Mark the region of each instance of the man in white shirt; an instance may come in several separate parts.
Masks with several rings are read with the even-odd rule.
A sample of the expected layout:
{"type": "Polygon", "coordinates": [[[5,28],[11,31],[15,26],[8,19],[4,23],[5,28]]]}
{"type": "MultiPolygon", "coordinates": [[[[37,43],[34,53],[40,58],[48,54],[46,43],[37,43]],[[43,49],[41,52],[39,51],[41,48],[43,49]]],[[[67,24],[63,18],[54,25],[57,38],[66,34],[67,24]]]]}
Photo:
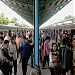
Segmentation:
{"type": "Polygon", "coordinates": [[[26,38],[29,38],[30,33],[31,32],[27,31],[26,36],[26,38]]]}
{"type": "MultiPolygon", "coordinates": [[[[14,75],[17,75],[17,45],[15,44],[14,37],[11,37],[11,41],[9,43],[9,51],[10,55],[13,59],[14,72],[14,75]]],[[[12,72],[11,71],[11,73],[12,73],[12,72]]]]}
{"type": "Polygon", "coordinates": [[[8,34],[8,32],[4,39],[5,40],[11,41],[10,40],[10,36],[8,34]]]}

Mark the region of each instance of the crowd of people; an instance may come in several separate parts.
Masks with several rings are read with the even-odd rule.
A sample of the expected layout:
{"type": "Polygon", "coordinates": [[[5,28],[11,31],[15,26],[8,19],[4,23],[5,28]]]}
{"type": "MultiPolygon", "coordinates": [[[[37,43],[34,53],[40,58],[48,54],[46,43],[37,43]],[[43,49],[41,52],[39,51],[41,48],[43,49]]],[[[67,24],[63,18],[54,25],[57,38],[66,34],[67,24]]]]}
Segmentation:
{"type": "MultiPolygon", "coordinates": [[[[69,33],[65,32],[64,34],[58,33],[57,33],[53,31],[50,34],[49,31],[41,31],[39,37],[39,53],[40,61],[42,65],[42,69],[43,69],[47,68],[44,66],[46,66],[46,62],[47,60],[48,69],[50,69],[50,71],[51,75],[74,75],[75,73],[75,36],[73,37],[71,37],[71,33],[69,33]]],[[[23,31],[19,33],[17,33],[17,35],[13,32],[11,32],[11,36],[8,35],[8,33],[5,37],[1,36],[0,37],[0,70],[2,71],[3,75],[12,75],[12,68],[14,68],[14,75],[17,75],[17,60],[19,57],[19,63],[22,63],[22,71],[23,75],[27,75],[27,68],[28,62],[31,56],[31,66],[33,69],[35,65],[34,64],[34,36],[31,30],[29,33],[29,31],[25,32],[23,31]]],[[[36,69],[30,72],[30,75],[39,75],[43,74],[40,72],[39,74],[40,69],[38,72],[36,69]]]]}
{"type": "MultiPolygon", "coordinates": [[[[43,69],[47,68],[45,67],[46,63],[47,60],[48,66],[49,70],[50,68],[51,75],[67,75],[65,74],[70,75],[74,75],[75,73],[75,60],[74,62],[75,56],[74,58],[75,54],[75,50],[74,52],[75,48],[75,37],[73,36],[72,38],[71,33],[69,33],[65,32],[64,34],[58,33],[58,34],[53,31],[51,34],[47,31],[44,31],[39,34],[41,34],[40,37],[41,42],[40,43],[40,49],[43,54],[43,57],[45,58],[39,60],[42,61],[43,65],[42,63],[42,69],[43,69]]],[[[43,58],[41,57],[42,55],[40,54],[40,58],[43,58]]]]}
{"type": "Polygon", "coordinates": [[[33,67],[33,56],[32,58],[33,53],[33,45],[34,47],[33,40],[33,36],[32,31],[30,32],[26,31],[28,32],[26,33],[22,31],[23,32],[17,33],[17,34],[16,36],[14,32],[11,32],[11,36],[8,35],[8,33],[5,37],[1,36],[0,37],[0,70],[2,71],[3,75],[12,75],[12,68],[14,68],[14,75],[17,75],[17,60],[19,57],[19,60],[20,58],[19,63],[22,62],[22,67],[23,75],[26,75],[27,69],[28,59],[29,61],[30,55],[32,57],[31,63],[31,67],[33,67]]]}

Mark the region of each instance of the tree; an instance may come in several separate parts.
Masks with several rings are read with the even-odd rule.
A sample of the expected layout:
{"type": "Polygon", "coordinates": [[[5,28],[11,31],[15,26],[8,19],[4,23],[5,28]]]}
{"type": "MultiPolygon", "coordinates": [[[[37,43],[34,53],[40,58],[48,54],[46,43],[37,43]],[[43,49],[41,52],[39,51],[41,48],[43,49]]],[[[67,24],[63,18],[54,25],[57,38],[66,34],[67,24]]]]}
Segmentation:
{"type": "Polygon", "coordinates": [[[3,24],[3,20],[1,18],[0,20],[0,24],[3,24]]]}
{"type": "Polygon", "coordinates": [[[24,27],[29,27],[29,26],[25,24],[22,24],[19,26],[24,27]]]}
{"type": "Polygon", "coordinates": [[[4,13],[1,13],[0,16],[0,18],[4,18],[4,13]]]}
{"type": "Polygon", "coordinates": [[[0,16],[0,24],[8,24],[9,23],[9,19],[6,17],[4,17],[4,13],[1,13],[0,16]]]}
{"type": "Polygon", "coordinates": [[[67,20],[74,19],[74,17],[70,15],[68,16],[67,16],[63,19],[67,20]]]}
{"type": "Polygon", "coordinates": [[[10,22],[11,23],[16,23],[17,19],[14,17],[13,17],[10,22]]]}
{"type": "Polygon", "coordinates": [[[2,12],[0,15],[0,24],[3,24],[4,14],[2,12]]]}
{"type": "Polygon", "coordinates": [[[9,19],[7,18],[8,17],[4,18],[4,24],[8,24],[9,23],[9,19]]]}

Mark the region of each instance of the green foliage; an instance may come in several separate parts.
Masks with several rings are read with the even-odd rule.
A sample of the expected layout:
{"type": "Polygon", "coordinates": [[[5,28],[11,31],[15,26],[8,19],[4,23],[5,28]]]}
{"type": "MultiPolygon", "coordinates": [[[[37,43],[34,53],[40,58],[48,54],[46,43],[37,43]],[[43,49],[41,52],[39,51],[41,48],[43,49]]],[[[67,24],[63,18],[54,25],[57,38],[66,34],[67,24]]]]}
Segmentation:
{"type": "Polygon", "coordinates": [[[2,18],[4,18],[4,13],[1,13],[0,16],[2,18]]]}
{"type": "MultiPolygon", "coordinates": [[[[4,13],[1,13],[0,16],[0,24],[6,24],[7,25],[9,23],[16,23],[17,19],[14,17],[9,21],[10,20],[6,17],[4,17],[4,13]]],[[[25,24],[21,24],[20,27],[29,27],[25,24]]]]}
{"type": "Polygon", "coordinates": [[[29,27],[25,24],[22,24],[19,26],[24,27],[29,27]]]}
{"type": "MultiPolygon", "coordinates": [[[[0,16],[0,24],[8,24],[9,22],[9,20],[6,16],[5,18],[3,13],[1,13],[0,16]]],[[[10,22],[11,23],[16,23],[17,19],[13,17],[10,22]]]]}
{"type": "Polygon", "coordinates": [[[68,16],[67,16],[63,19],[67,20],[74,19],[74,17],[70,15],[68,16]]]}
{"type": "Polygon", "coordinates": [[[9,23],[9,19],[6,17],[4,17],[4,13],[1,13],[0,16],[0,24],[8,24],[9,23]]]}
{"type": "Polygon", "coordinates": [[[0,24],[3,24],[3,21],[0,17],[0,24]]]}
{"type": "Polygon", "coordinates": [[[16,23],[17,19],[14,17],[13,17],[10,22],[11,23],[16,23]]]}
{"type": "Polygon", "coordinates": [[[9,19],[8,18],[4,18],[4,24],[8,24],[9,23],[9,19]]]}

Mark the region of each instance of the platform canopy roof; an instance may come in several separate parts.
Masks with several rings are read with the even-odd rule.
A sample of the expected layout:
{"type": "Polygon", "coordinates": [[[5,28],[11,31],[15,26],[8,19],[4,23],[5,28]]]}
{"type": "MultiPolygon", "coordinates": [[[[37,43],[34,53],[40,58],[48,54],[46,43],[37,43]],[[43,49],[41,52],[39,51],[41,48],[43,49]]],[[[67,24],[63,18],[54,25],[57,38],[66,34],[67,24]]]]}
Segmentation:
{"type": "MultiPolygon", "coordinates": [[[[59,11],[72,0],[39,0],[39,22],[40,24],[39,25],[43,24],[45,22],[55,14],[59,11]]],[[[33,14],[34,10],[33,12],[34,4],[34,0],[0,0],[2,1],[13,10],[22,17],[30,23],[33,24],[33,14]]]]}

